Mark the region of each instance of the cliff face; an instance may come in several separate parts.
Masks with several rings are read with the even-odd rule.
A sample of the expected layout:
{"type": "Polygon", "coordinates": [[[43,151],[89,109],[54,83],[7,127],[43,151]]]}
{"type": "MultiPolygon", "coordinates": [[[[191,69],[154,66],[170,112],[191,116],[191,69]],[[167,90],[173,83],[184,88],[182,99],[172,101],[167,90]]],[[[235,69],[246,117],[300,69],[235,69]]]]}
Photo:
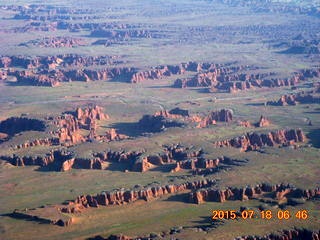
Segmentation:
{"type": "Polygon", "coordinates": [[[300,142],[305,142],[306,138],[302,130],[300,129],[293,129],[289,130],[279,130],[274,132],[270,132],[265,134],[259,134],[254,132],[252,133],[248,133],[239,137],[234,138],[227,140],[225,140],[214,142],[214,147],[234,147],[239,148],[243,151],[249,151],[258,149],[264,146],[269,146],[282,145],[284,146],[293,145],[300,142]]]}
{"type": "Polygon", "coordinates": [[[320,190],[319,188],[308,190],[304,190],[296,188],[290,185],[281,184],[275,185],[261,184],[254,187],[238,188],[228,188],[223,190],[211,188],[207,189],[201,189],[197,191],[190,193],[189,198],[190,202],[198,204],[202,203],[206,201],[219,202],[224,202],[230,200],[247,200],[253,198],[262,198],[264,194],[269,193],[273,193],[273,198],[280,201],[286,198],[300,198],[302,197],[308,199],[320,196],[320,190]]]}

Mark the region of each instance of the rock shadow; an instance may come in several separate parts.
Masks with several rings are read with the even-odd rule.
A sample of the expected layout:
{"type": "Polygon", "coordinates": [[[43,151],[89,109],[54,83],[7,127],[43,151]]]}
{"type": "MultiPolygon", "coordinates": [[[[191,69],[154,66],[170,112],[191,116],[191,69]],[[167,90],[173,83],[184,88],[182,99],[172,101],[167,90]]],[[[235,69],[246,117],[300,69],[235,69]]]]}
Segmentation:
{"type": "Polygon", "coordinates": [[[144,135],[145,131],[138,123],[118,122],[120,123],[115,123],[110,126],[111,128],[115,128],[119,134],[123,134],[128,136],[131,137],[138,137],[144,135]]]}
{"type": "Polygon", "coordinates": [[[312,130],[308,135],[307,133],[307,136],[310,140],[311,144],[316,148],[320,148],[320,129],[316,129],[312,130]]]}
{"type": "Polygon", "coordinates": [[[181,194],[175,194],[167,198],[165,201],[176,202],[181,202],[191,204],[193,204],[189,202],[189,193],[183,193],[181,194]]]}
{"type": "Polygon", "coordinates": [[[111,128],[115,128],[119,134],[123,134],[128,136],[131,137],[148,136],[148,134],[158,133],[164,131],[168,128],[177,127],[182,127],[185,125],[184,124],[176,121],[164,119],[162,116],[156,116],[146,115],[138,122],[131,123],[125,122],[115,123],[110,126],[111,128]]]}
{"type": "Polygon", "coordinates": [[[201,220],[195,221],[191,221],[196,224],[197,225],[195,225],[189,228],[199,228],[204,231],[209,231],[213,229],[217,228],[222,225],[224,224],[223,220],[212,220],[212,216],[210,216],[211,212],[208,212],[208,216],[200,216],[201,220]]]}

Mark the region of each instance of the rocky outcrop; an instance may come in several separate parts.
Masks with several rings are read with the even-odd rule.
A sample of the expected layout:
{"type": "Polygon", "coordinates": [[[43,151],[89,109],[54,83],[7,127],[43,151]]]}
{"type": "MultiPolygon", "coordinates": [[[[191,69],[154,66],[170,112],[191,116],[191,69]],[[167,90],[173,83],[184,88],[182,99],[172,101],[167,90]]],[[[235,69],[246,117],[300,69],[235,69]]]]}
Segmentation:
{"type": "MultiPolygon", "coordinates": [[[[140,160],[140,156],[145,152],[141,151],[131,151],[127,152],[123,151],[107,151],[98,153],[94,153],[92,157],[87,158],[75,157],[73,153],[66,151],[63,149],[58,149],[41,156],[19,156],[15,155],[9,156],[1,156],[2,159],[16,166],[21,166],[32,165],[44,167],[48,167],[48,170],[61,171],[67,171],[71,169],[98,169],[102,170],[106,168],[104,163],[109,162],[115,162],[124,164],[128,170],[143,172],[142,169],[138,169],[138,164],[140,160]]],[[[151,161],[152,157],[147,157],[147,159],[151,161]]]]}
{"type": "Polygon", "coordinates": [[[103,160],[97,157],[89,158],[84,158],[74,157],[74,154],[63,149],[58,149],[41,156],[19,156],[15,155],[11,156],[1,156],[2,159],[16,166],[25,166],[30,165],[34,166],[47,167],[48,170],[57,171],[68,171],[73,168],[80,169],[100,169],[100,170],[104,169],[103,164],[103,160]]]}
{"type": "Polygon", "coordinates": [[[7,119],[0,122],[0,132],[4,133],[8,135],[12,136],[15,134],[26,131],[44,131],[46,127],[44,122],[40,120],[36,119],[32,119],[24,117],[12,117],[7,119]]]}
{"type": "Polygon", "coordinates": [[[100,140],[104,142],[117,141],[118,141],[130,138],[127,135],[123,134],[119,134],[114,128],[110,128],[110,129],[106,131],[104,135],[100,135],[95,137],[95,139],[99,141],[100,140]]]}
{"type": "Polygon", "coordinates": [[[224,202],[230,200],[242,200],[240,201],[248,200],[254,198],[262,198],[267,192],[269,197],[271,192],[273,197],[273,198],[279,201],[282,201],[286,198],[304,198],[309,199],[320,196],[320,189],[318,188],[310,190],[303,190],[295,187],[289,184],[282,184],[272,185],[264,183],[257,185],[254,187],[236,188],[232,187],[224,189],[224,190],[212,188],[206,189],[201,189],[194,192],[190,193],[189,197],[189,201],[193,203],[200,204],[207,201],[216,202],[224,202]]]}
{"type": "Polygon", "coordinates": [[[244,127],[248,128],[252,127],[252,125],[249,121],[245,120],[241,121],[242,120],[238,121],[238,125],[244,127]]]}
{"type": "Polygon", "coordinates": [[[179,184],[170,184],[162,186],[158,185],[152,186],[148,186],[140,188],[129,190],[125,190],[105,191],[101,193],[94,196],[90,195],[84,195],[80,196],[74,201],[68,203],[68,205],[61,207],[60,211],[66,213],[72,213],[81,211],[86,208],[113,205],[121,205],[134,202],[140,199],[147,201],[161,197],[168,194],[171,194],[193,189],[197,189],[203,187],[208,187],[212,186],[216,183],[215,180],[205,179],[192,182],[188,182],[179,184]]]}
{"type": "Polygon", "coordinates": [[[189,113],[188,110],[185,110],[177,107],[169,111],[165,110],[161,110],[155,113],[154,116],[161,116],[165,118],[177,119],[180,118],[185,118],[189,117],[189,113]]]}
{"type": "Polygon", "coordinates": [[[261,134],[253,132],[252,133],[248,133],[244,135],[227,140],[218,141],[213,143],[215,147],[232,147],[239,148],[243,151],[249,151],[259,149],[264,146],[275,146],[277,145],[288,146],[303,142],[307,139],[301,129],[291,129],[289,130],[280,130],[272,132],[266,133],[261,133],[261,134]]]}
{"type": "MultiPolygon", "coordinates": [[[[320,231],[314,231],[306,229],[301,229],[295,228],[288,230],[283,230],[279,233],[274,233],[263,236],[245,236],[234,238],[234,240],[303,240],[316,240],[320,239],[320,231]]],[[[178,228],[173,228],[169,231],[158,234],[153,233],[145,236],[131,237],[122,234],[118,235],[111,235],[106,238],[101,237],[103,236],[96,236],[87,240],[162,240],[174,237],[176,233],[184,233],[184,229],[190,229],[190,227],[180,227],[178,228]]]]}
{"type": "Polygon", "coordinates": [[[203,151],[200,147],[200,149],[196,149],[192,146],[188,147],[185,147],[180,144],[176,144],[172,145],[164,145],[164,157],[166,162],[172,162],[172,160],[178,161],[187,160],[187,159],[201,157],[202,153],[203,155],[203,151]]]}
{"type": "Polygon", "coordinates": [[[101,66],[111,64],[119,58],[119,56],[86,56],[74,54],[61,54],[63,55],[49,56],[38,56],[33,58],[25,56],[1,56],[0,65],[1,68],[14,68],[35,69],[35,68],[42,69],[54,69],[58,66],[62,68],[80,68],[92,66],[101,66]]]}
{"type": "Polygon", "coordinates": [[[318,231],[313,231],[305,229],[301,229],[293,228],[295,229],[286,230],[282,230],[281,233],[274,233],[263,236],[244,236],[235,238],[234,240],[249,240],[253,239],[258,240],[296,240],[300,239],[307,240],[316,240],[320,239],[320,230],[318,231]]]}
{"type": "Polygon", "coordinates": [[[259,68],[252,66],[235,66],[207,63],[188,62],[177,65],[167,65],[154,67],[146,71],[139,71],[135,68],[127,67],[99,68],[83,68],[90,66],[100,66],[110,64],[119,63],[119,61],[114,61],[113,57],[82,57],[70,54],[71,55],[65,55],[29,58],[21,56],[4,56],[1,58],[0,67],[22,67],[29,70],[11,70],[8,74],[16,77],[18,82],[25,84],[48,86],[58,86],[60,82],[77,81],[96,81],[100,80],[105,81],[110,80],[134,83],[142,82],[149,79],[150,80],[160,79],[164,77],[183,74],[187,71],[192,72],[196,72],[196,76],[192,78],[182,79],[177,79],[173,86],[181,88],[190,87],[205,87],[211,89],[211,91],[226,91],[233,92],[252,88],[292,86],[308,78],[316,77],[320,75],[320,69],[313,69],[303,70],[291,77],[286,79],[274,78],[275,73],[263,73],[253,74],[243,73],[249,70],[255,70],[259,68]],[[74,62],[78,62],[77,66],[74,62]]]}
{"type": "Polygon", "coordinates": [[[191,78],[181,79],[177,79],[173,85],[173,87],[183,88],[192,87],[203,87],[210,88],[212,92],[221,91],[226,91],[231,93],[243,90],[257,88],[270,88],[288,86],[295,86],[296,84],[309,78],[318,77],[320,74],[320,69],[313,69],[303,70],[299,72],[294,74],[291,78],[279,79],[281,78],[274,78],[275,73],[254,74],[241,73],[244,69],[250,70],[250,66],[241,66],[239,67],[224,67],[211,69],[205,72],[198,73],[195,77],[191,78]]]}
{"type": "Polygon", "coordinates": [[[258,123],[255,124],[257,128],[258,127],[266,127],[270,125],[270,121],[264,116],[262,114],[258,122],[258,123]]]}
{"type": "Polygon", "coordinates": [[[24,84],[44,86],[52,86],[50,87],[59,86],[60,82],[81,81],[86,81],[84,82],[93,81],[107,81],[117,79],[117,81],[128,82],[132,74],[134,74],[135,70],[130,68],[125,67],[123,68],[97,69],[95,70],[91,69],[87,69],[67,70],[53,69],[49,70],[45,69],[37,72],[31,71],[15,71],[10,74],[17,78],[17,82],[24,84]]]}
{"type": "Polygon", "coordinates": [[[16,166],[23,166],[32,165],[44,167],[51,165],[49,164],[53,164],[55,165],[55,169],[53,170],[60,170],[61,166],[64,162],[73,158],[71,153],[64,150],[54,150],[56,151],[51,151],[48,153],[44,155],[40,156],[19,156],[15,155],[9,156],[1,156],[1,158],[7,161],[16,166]]]}
{"type": "Polygon", "coordinates": [[[111,162],[121,163],[126,170],[134,171],[143,172],[149,169],[151,164],[147,162],[147,158],[141,156],[144,152],[143,150],[137,151],[131,151],[127,152],[123,150],[121,151],[114,151],[108,150],[106,151],[101,152],[97,153],[94,153],[93,156],[98,159],[102,162],[111,162]]]}
{"type": "Polygon", "coordinates": [[[229,109],[223,109],[211,112],[205,117],[201,120],[197,127],[200,128],[204,128],[210,125],[215,125],[217,121],[218,122],[231,122],[233,118],[233,111],[229,109]]]}
{"type": "Polygon", "coordinates": [[[91,141],[100,141],[107,142],[120,140],[128,138],[128,136],[119,133],[113,128],[109,129],[102,135],[98,135],[96,132],[99,125],[99,121],[109,119],[108,115],[104,113],[101,107],[94,105],[96,106],[87,107],[83,109],[78,107],[75,112],[68,112],[61,116],[56,117],[52,119],[52,123],[59,129],[53,131],[53,134],[57,136],[61,144],[66,145],[66,146],[76,144],[80,142],[91,141]],[[84,136],[80,129],[89,130],[89,134],[86,136],[84,136]]]}
{"type": "Polygon", "coordinates": [[[148,80],[156,80],[173,75],[179,74],[183,74],[185,72],[185,68],[182,66],[161,66],[156,68],[155,68],[148,71],[138,72],[133,75],[131,79],[131,82],[134,83],[139,83],[148,80]]]}
{"type": "Polygon", "coordinates": [[[224,161],[224,160],[223,156],[222,158],[210,159],[201,158],[191,159],[187,160],[177,161],[175,166],[172,172],[177,172],[183,169],[193,170],[195,174],[196,173],[201,172],[201,169],[210,169],[215,168],[219,165],[220,161],[224,161]]]}
{"type": "Polygon", "coordinates": [[[96,66],[103,66],[122,62],[116,60],[118,56],[81,56],[73,54],[62,55],[30,58],[31,57],[17,56],[1,56],[0,67],[10,68],[10,71],[7,71],[7,75],[14,76],[17,80],[18,83],[24,84],[46,86],[58,86],[61,82],[78,81],[87,81],[108,80],[117,79],[117,81],[121,81],[130,82],[131,77],[136,71],[135,69],[126,67],[101,68],[96,66]],[[25,68],[22,70],[19,68],[25,68]]]}
{"type": "Polygon", "coordinates": [[[57,48],[66,47],[71,48],[69,47],[83,46],[87,45],[86,41],[82,39],[78,38],[66,37],[50,37],[46,38],[40,39],[30,41],[25,43],[20,44],[20,45],[25,46],[33,45],[34,46],[48,48],[57,48]]]}
{"type": "Polygon", "coordinates": [[[12,148],[15,149],[23,149],[32,147],[43,146],[55,146],[60,144],[60,142],[58,138],[42,138],[44,139],[40,139],[30,140],[21,144],[16,145],[12,148]]]}
{"type": "Polygon", "coordinates": [[[145,172],[149,170],[153,165],[154,164],[152,164],[148,161],[148,157],[142,157],[144,158],[137,159],[134,163],[132,169],[132,171],[141,172],[145,172]]]}
{"type": "MultiPolygon", "coordinates": [[[[142,82],[146,80],[155,80],[160,79],[164,77],[175,75],[181,75],[185,73],[186,71],[193,72],[197,72],[208,71],[216,68],[220,66],[222,66],[221,65],[210,63],[186,62],[188,63],[182,63],[178,65],[169,65],[159,66],[152,68],[148,71],[143,71],[135,73],[132,77],[131,80],[132,83],[137,83],[142,82]]],[[[174,85],[176,87],[182,87],[180,86],[179,86],[178,79],[174,85]]]]}
{"type": "Polygon", "coordinates": [[[59,143],[66,145],[72,145],[80,142],[84,142],[86,138],[81,135],[79,130],[80,130],[78,121],[77,120],[74,116],[69,114],[65,114],[54,119],[53,124],[57,126],[59,128],[58,129],[55,133],[59,139],[59,143]]]}
{"type": "Polygon", "coordinates": [[[261,115],[258,122],[254,124],[251,124],[249,121],[245,120],[240,120],[237,122],[239,127],[240,126],[247,128],[256,127],[266,127],[270,125],[271,124],[270,120],[266,117],[262,115],[261,115]]]}
{"type": "Polygon", "coordinates": [[[77,120],[80,127],[85,129],[90,130],[93,126],[94,125],[96,120],[105,120],[109,119],[109,116],[108,115],[103,113],[103,109],[100,107],[96,105],[92,107],[87,107],[83,109],[81,108],[77,108],[75,112],[73,114],[77,120]]]}
{"type": "Polygon", "coordinates": [[[302,92],[301,93],[295,94],[284,95],[280,97],[280,99],[276,101],[269,101],[268,100],[267,105],[280,106],[293,105],[297,105],[298,103],[303,104],[320,103],[320,96],[317,96],[310,93],[306,93],[302,92]]]}
{"type": "Polygon", "coordinates": [[[129,38],[151,38],[155,37],[154,33],[152,31],[144,30],[110,30],[102,29],[99,29],[92,31],[90,35],[92,37],[101,38],[114,39],[112,40],[122,41],[129,38]]]}
{"type": "Polygon", "coordinates": [[[42,166],[46,166],[53,162],[54,162],[54,157],[52,153],[49,154],[45,156],[32,157],[24,156],[22,157],[14,155],[12,156],[1,156],[2,159],[9,162],[14,165],[17,166],[36,165],[42,166]]]}

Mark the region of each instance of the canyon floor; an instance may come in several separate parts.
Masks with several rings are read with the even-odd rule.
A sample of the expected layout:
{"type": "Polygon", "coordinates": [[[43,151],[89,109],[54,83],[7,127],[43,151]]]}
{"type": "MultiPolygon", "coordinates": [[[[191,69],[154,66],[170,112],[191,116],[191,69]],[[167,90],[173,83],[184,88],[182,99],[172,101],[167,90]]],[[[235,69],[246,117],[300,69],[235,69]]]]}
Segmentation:
{"type": "Polygon", "coordinates": [[[0,239],[8,240],[23,239],[191,239],[320,239],[320,4],[316,1],[251,1],[199,0],[163,1],[139,0],[106,2],[102,0],[88,1],[67,1],[57,0],[46,2],[17,0],[11,3],[0,1],[0,239]],[[235,213],[235,219],[230,219],[230,212],[235,213]],[[216,220],[214,211],[220,212],[216,220]]]}

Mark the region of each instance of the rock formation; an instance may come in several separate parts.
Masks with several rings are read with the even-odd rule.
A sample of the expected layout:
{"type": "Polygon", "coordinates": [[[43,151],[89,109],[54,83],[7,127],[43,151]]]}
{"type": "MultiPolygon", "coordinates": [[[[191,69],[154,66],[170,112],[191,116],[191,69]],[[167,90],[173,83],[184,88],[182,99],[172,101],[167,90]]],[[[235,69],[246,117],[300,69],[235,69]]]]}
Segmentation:
{"type": "Polygon", "coordinates": [[[80,127],[85,129],[90,130],[92,124],[97,120],[105,120],[109,119],[109,116],[106,114],[104,114],[102,108],[96,105],[92,107],[87,107],[83,109],[81,108],[77,108],[74,114],[73,114],[76,118],[78,121],[80,127]]]}
{"type": "Polygon", "coordinates": [[[206,201],[219,202],[224,202],[230,200],[242,200],[240,201],[248,200],[254,198],[263,198],[263,195],[267,193],[273,193],[273,198],[281,201],[285,198],[304,198],[308,199],[320,196],[320,189],[318,188],[310,190],[305,190],[299,189],[294,187],[289,184],[283,184],[271,185],[263,183],[252,187],[239,188],[231,187],[223,190],[212,188],[206,189],[202,189],[192,192],[189,196],[190,202],[200,204],[206,201]]]}
{"type": "Polygon", "coordinates": [[[7,161],[16,166],[36,165],[39,166],[44,167],[48,166],[53,163],[58,167],[54,170],[60,170],[63,163],[63,162],[68,160],[72,158],[72,154],[63,150],[54,150],[56,151],[51,151],[48,153],[44,155],[40,156],[19,156],[15,155],[9,156],[1,156],[1,158],[7,161]]]}
{"type": "Polygon", "coordinates": [[[69,114],[66,114],[55,118],[53,122],[58,128],[56,134],[59,139],[59,141],[62,145],[62,143],[66,145],[72,145],[80,142],[84,142],[86,138],[81,135],[79,130],[80,130],[78,121],[77,120],[74,116],[69,114]]]}
{"type": "Polygon", "coordinates": [[[55,146],[60,144],[59,138],[44,138],[40,139],[30,140],[21,144],[16,145],[12,148],[15,149],[23,149],[32,147],[43,146],[55,146]]]}
{"type": "Polygon", "coordinates": [[[178,161],[187,160],[187,159],[201,157],[202,153],[203,155],[203,151],[200,147],[200,149],[195,149],[195,148],[191,146],[189,147],[185,147],[180,144],[175,144],[173,145],[164,145],[164,154],[162,154],[166,157],[163,157],[164,161],[168,162],[172,162],[172,160],[178,161]]]}
{"type": "Polygon", "coordinates": [[[86,41],[82,39],[78,38],[66,37],[48,37],[46,38],[34,40],[24,43],[23,43],[19,45],[26,46],[33,45],[33,46],[49,48],[53,48],[70,47],[82,46],[87,45],[86,41]]]}
{"type": "MultiPolygon", "coordinates": [[[[307,240],[316,240],[320,239],[320,231],[314,231],[306,229],[301,229],[296,228],[288,230],[282,230],[281,233],[276,233],[268,234],[264,236],[244,236],[235,238],[234,240],[296,240],[300,239],[307,240]]],[[[163,232],[160,234],[151,234],[144,236],[130,237],[122,234],[118,235],[111,235],[106,238],[99,236],[87,239],[90,240],[162,240],[170,238],[173,238],[176,232],[172,229],[174,231],[163,232]]],[[[181,227],[178,232],[183,234],[185,228],[191,228],[189,227],[181,227]]]]}
{"type": "Polygon", "coordinates": [[[212,92],[221,91],[226,91],[231,93],[243,90],[254,88],[270,88],[288,86],[295,86],[296,84],[309,78],[319,77],[320,73],[320,69],[313,69],[301,70],[300,72],[296,73],[290,78],[281,79],[279,78],[274,78],[275,73],[253,74],[248,74],[239,72],[246,69],[249,70],[253,67],[243,66],[238,67],[224,67],[211,69],[204,72],[197,73],[195,77],[191,78],[181,79],[177,79],[173,85],[173,87],[183,88],[192,87],[203,87],[210,88],[212,92]]]}
{"type": "Polygon", "coordinates": [[[248,128],[252,127],[252,125],[249,121],[245,120],[241,121],[238,121],[238,125],[244,127],[248,128]]]}
{"type": "Polygon", "coordinates": [[[309,240],[316,240],[320,239],[320,231],[313,231],[305,229],[298,229],[297,228],[293,229],[280,231],[282,232],[276,234],[274,233],[263,236],[244,236],[235,238],[234,240],[249,240],[253,239],[258,240],[294,240],[298,239],[309,240]]]}
{"type": "Polygon", "coordinates": [[[257,128],[258,127],[265,127],[270,125],[270,121],[264,116],[262,114],[258,122],[258,123],[255,124],[257,128]]]}
{"type": "Polygon", "coordinates": [[[259,134],[254,132],[250,133],[237,137],[231,139],[214,142],[214,147],[234,147],[239,148],[243,151],[249,151],[258,149],[264,146],[272,146],[281,145],[286,146],[293,145],[300,142],[305,142],[306,138],[302,130],[300,129],[291,129],[289,130],[280,130],[272,132],[259,134]]]}
{"type": "Polygon", "coordinates": [[[312,93],[307,93],[301,92],[297,94],[293,94],[285,95],[281,96],[279,100],[275,101],[269,101],[268,100],[267,105],[280,106],[293,105],[297,105],[298,103],[302,104],[319,103],[320,103],[320,96],[313,95],[312,93]]]}
{"type": "Polygon", "coordinates": [[[189,117],[189,113],[188,110],[181,109],[177,107],[169,111],[165,110],[161,110],[155,113],[154,116],[161,116],[165,118],[179,119],[180,118],[189,117]]]}
{"type": "Polygon", "coordinates": [[[197,189],[203,187],[208,187],[212,186],[216,183],[215,180],[205,179],[203,180],[198,180],[193,182],[189,182],[178,184],[172,184],[161,186],[158,185],[154,186],[149,186],[137,189],[125,190],[105,191],[101,193],[94,196],[90,195],[84,195],[77,197],[76,201],[71,201],[65,206],[61,207],[60,211],[66,213],[72,213],[81,211],[86,208],[93,207],[105,206],[110,205],[121,205],[134,202],[140,199],[148,201],[154,199],[161,197],[165,195],[184,191],[192,189],[197,189]]]}
{"type": "Polygon", "coordinates": [[[182,169],[187,169],[194,170],[195,173],[199,172],[200,169],[210,169],[215,168],[219,165],[220,161],[224,161],[224,158],[210,159],[200,158],[197,158],[193,159],[179,161],[176,161],[176,164],[172,172],[177,172],[181,170],[182,169]]]}
{"type": "Polygon", "coordinates": [[[220,109],[222,110],[214,111],[210,112],[208,115],[201,120],[197,127],[200,128],[204,128],[210,125],[215,125],[217,121],[218,122],[231,122],[233,118],[233,111],[228,109],[220,109]]]}

